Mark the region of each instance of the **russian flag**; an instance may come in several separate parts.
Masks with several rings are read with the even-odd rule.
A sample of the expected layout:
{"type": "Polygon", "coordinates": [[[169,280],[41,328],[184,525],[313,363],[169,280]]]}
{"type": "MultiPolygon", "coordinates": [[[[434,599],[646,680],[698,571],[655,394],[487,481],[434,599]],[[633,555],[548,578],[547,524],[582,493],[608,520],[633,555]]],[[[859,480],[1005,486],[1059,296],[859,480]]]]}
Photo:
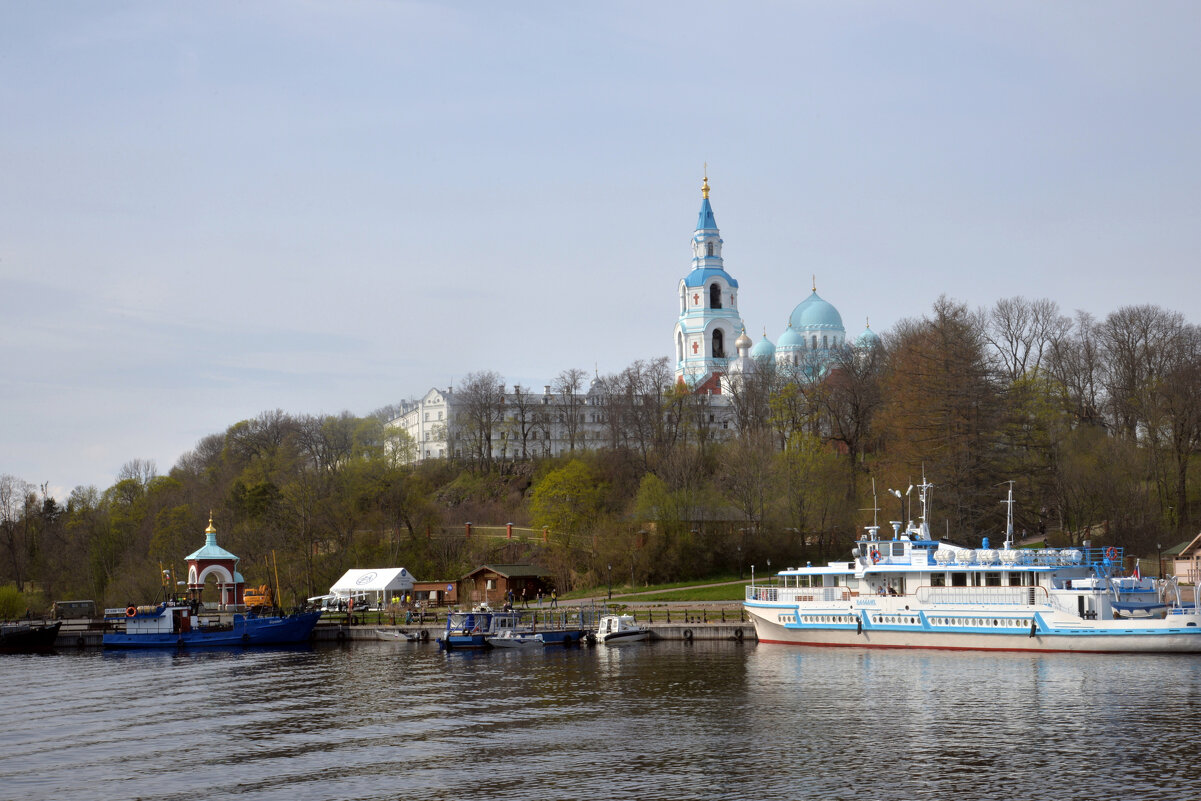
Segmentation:
{"type": "Polygon", "coordinates": [[[1141,574],[1138,562],[1136,561],[1133,572],[1133,577],[1137,580],[1141,580],[1141,574]]]}

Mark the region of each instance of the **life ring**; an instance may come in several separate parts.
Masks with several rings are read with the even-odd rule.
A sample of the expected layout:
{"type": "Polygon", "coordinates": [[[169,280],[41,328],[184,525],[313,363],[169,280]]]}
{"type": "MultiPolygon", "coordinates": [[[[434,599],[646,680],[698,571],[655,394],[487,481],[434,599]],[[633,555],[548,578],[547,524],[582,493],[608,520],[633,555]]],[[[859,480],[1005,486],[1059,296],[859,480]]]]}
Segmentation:
{"type": "Polygon", "coordinates": [[[346,633],[344,629],[339,629],[336,634],[336,638],[338,642],[344,642],[346,638],[346,633]]]}
{"type": "Polygon", "coordinates": [[[420,632],[420,639],[423,641],[428,641],[429,637],[429,631],[423,628],[420,632]]]}
{"type": "Polygon", "coordinates": [[[137,607],[131,605],[131,606],[127,607],[126,612],[126,617],[132,617],[136,616],[137,612],[137,607]]]}
{"type": "Polygon", "coordinates": [[[1117,552],[1115,547],[1111,546],[1106,549],[1105,554],[1106,558],[1110,560],[1114,560],[1117,556],[1117,552]]]}
{"type": "Polygon", "coordinates": [[[878,564],[880,560],[880,553],[878,549],[873,547],[870,550],[869,554],[873,564],[878,564]]]}
{"type": "Polygon", "coordinates": [[[744,633],[742,627],[736,629],[734,635],[734,639],[738,642],[743,642],[744,638],[744,633]]]}
{"type": "Polygon", "coordinates": [[[683,632],[683,640],[691,642],[693,639],[693,631],[690,629],[685,629],[683,632]]]}

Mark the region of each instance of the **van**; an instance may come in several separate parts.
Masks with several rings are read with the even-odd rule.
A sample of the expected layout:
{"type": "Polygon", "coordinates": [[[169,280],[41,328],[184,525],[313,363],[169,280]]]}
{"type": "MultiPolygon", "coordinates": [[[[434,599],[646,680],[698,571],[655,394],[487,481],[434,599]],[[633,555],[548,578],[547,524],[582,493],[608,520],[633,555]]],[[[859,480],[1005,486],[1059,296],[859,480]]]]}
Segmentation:
{"type": "Polygon", "coordinates": [[[51,619],[60,620],[67,619],[96,618],[96,604],[90,600],[77,600],[75,601],[56,601],[52,604],[51,619]]]}

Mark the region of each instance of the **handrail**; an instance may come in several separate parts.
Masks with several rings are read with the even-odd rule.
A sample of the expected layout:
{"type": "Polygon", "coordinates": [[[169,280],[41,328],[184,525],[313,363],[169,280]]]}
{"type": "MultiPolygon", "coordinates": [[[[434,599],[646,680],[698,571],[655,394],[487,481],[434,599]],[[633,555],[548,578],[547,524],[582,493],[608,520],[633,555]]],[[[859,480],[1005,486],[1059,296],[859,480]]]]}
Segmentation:
{"type": "Polygon", "coordinates": [[[1046,589],[1040,586],[1024,586],[992,587],[988,586],[972,587],[954,586],[950,587],[925,585],[918,588],[914,593],[919,603],[926,603],[934,605],[945,604],[976,604],[1040,605],[1049,602],[1049,595],[1046,589]]]}

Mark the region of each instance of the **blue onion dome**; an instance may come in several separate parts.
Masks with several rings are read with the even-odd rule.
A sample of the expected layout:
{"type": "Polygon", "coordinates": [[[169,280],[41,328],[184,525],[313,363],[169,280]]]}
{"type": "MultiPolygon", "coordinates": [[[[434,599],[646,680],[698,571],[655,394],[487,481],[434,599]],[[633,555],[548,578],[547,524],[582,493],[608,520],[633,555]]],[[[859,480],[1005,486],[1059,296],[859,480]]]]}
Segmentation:
{"type": "Polygon", "coordinates": [[[776,342],[776,351],[805,348],[805,343],[804,338],[795,330],[791,321],[785,331],[776,342]]]}
{"type": "Polygon", "coordinates": [[[800,331],[832,331],[845,332],[841,316],[835,307],[820,297],[814,289],[811,295],[795,307],[790,317],[791,326],[800,331]]]}
{"type": "Polygon", "coordinates": [[[769,360],[774,358],[776,349],[772,342],[768,340],[764,331],[763,338],[753,346],[750,352],[751,357],[758,360],[769,360]]]}
{"type": "Polygon", "coordinates": [[[856,348],[864,349],[868,349],[877,345],[880,343],[880,338],[870,327],[870,322],[868,322],[863,332],[857,336],[854,343],[856,348]]]}

